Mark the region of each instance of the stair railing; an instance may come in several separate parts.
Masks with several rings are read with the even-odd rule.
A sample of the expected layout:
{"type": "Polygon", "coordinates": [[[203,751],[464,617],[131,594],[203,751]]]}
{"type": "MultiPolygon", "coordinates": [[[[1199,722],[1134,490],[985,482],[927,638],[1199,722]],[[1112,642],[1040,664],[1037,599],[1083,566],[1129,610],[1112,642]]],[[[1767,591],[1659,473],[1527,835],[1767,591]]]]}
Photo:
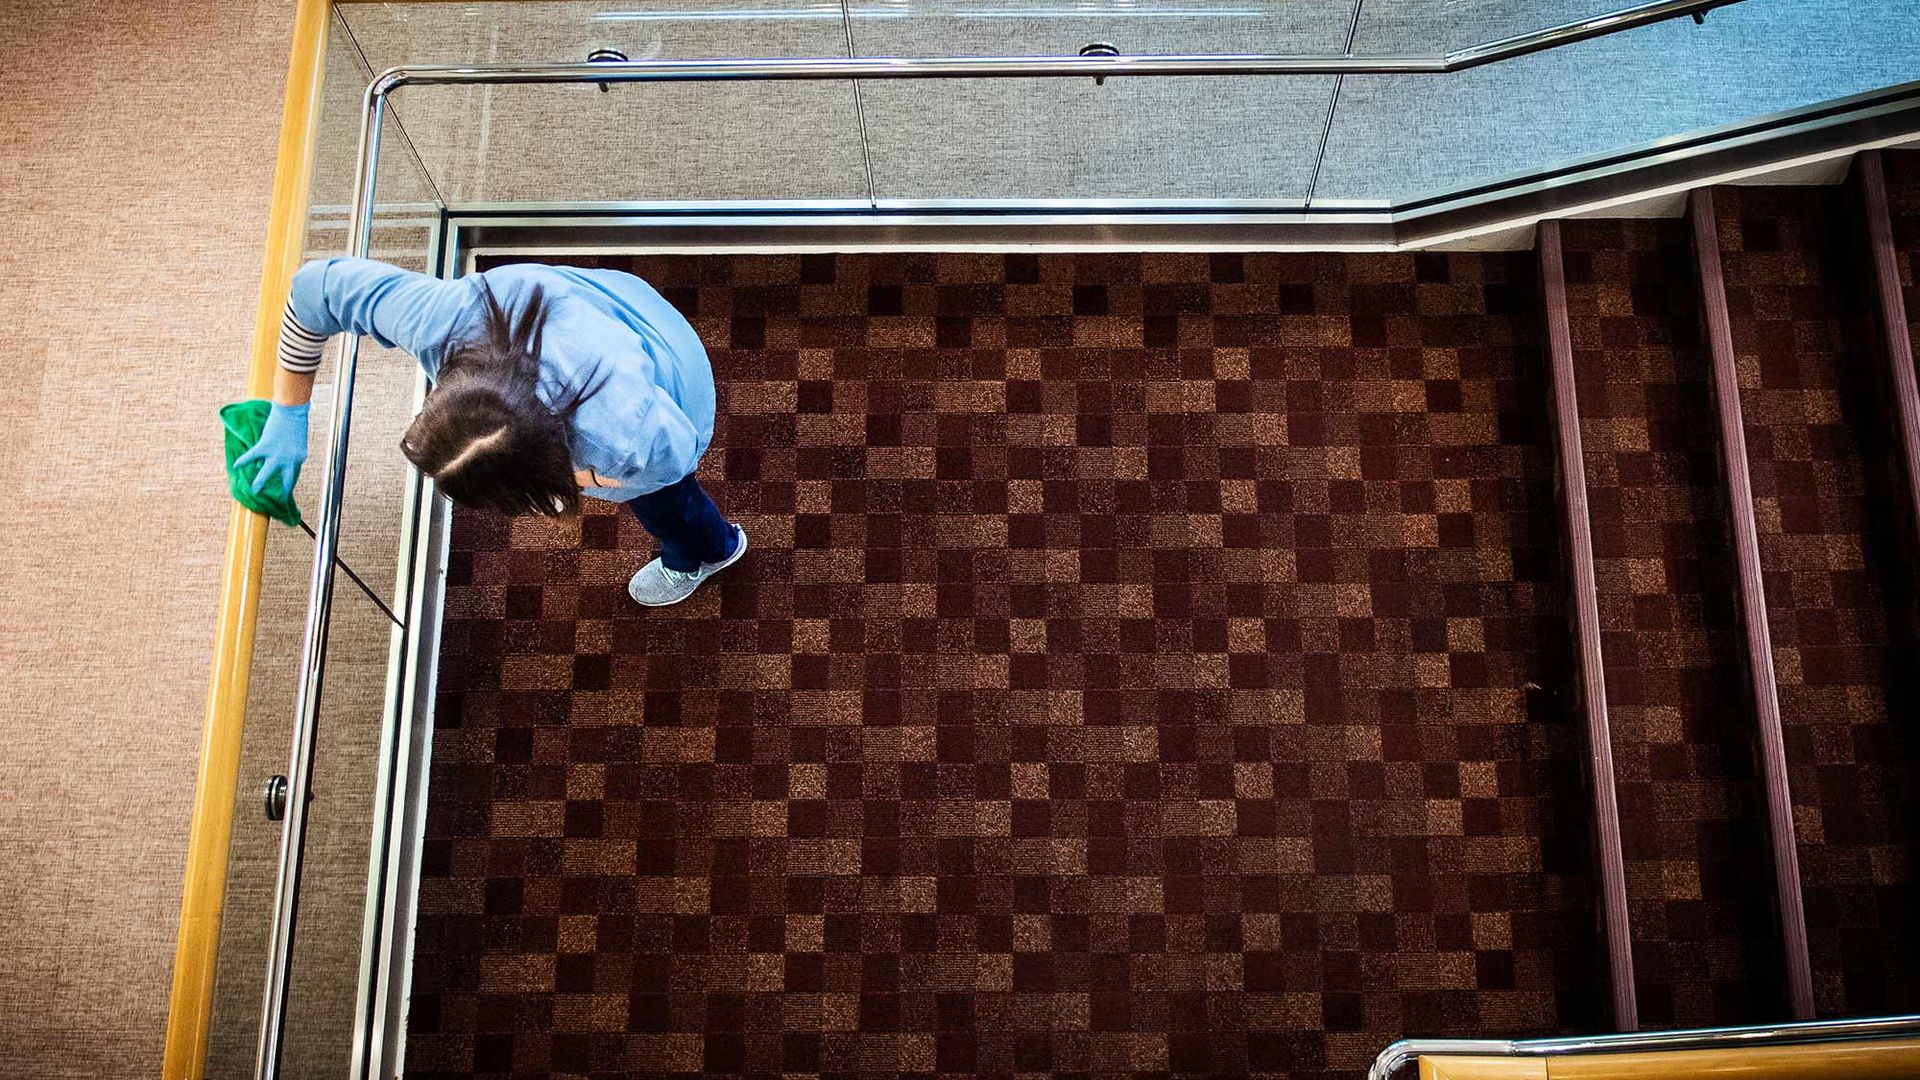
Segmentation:
{"type": "MultiPolygon", "coordinates": [[[[1887,1062],[1891,1071],[1903,1060],[1908,1069],[1905,1075],[1920,1075],[1920,1014],[1883,1017],[1752,1026],[1511,1040],[1487,1039],[1407,1039],[1394,1042],[1382,1051],[1368,1071],[1368,1080],[1392,1080],[1401,1069],[1423,1058],[1501,1058],[1501,1069],[1448,1068],[1443,1074],[1450,1080],[1474,1080],[1478,1077],[1512,1079],[1526,1074],[1513,1071],[1513,1059],[1542,1059],[1540,1069],[1531,1075],[1545,1078],[1550,1072],[1547,1059],[1608,1054],[1642,1054],[1693,1051],[1740,1051],[1821,1044],[1856,1043],[1877,1040],[1901,1040],[1886,1047],[1900,1056],[1887,1062]]],[[[1902,1075],[1898,1070],[1864,1075],[1902,1075]]],[[[1598,1075],[1592,1069],[1582,1069],[1582,1076],[1598,1075]]],[[[1676,1070],[1672,1075],[1695,1075],[1687,1070],[1676,1070]]],[[[1741,1076],[1764,1074],[1742,1071],[1741,1076]]]]}

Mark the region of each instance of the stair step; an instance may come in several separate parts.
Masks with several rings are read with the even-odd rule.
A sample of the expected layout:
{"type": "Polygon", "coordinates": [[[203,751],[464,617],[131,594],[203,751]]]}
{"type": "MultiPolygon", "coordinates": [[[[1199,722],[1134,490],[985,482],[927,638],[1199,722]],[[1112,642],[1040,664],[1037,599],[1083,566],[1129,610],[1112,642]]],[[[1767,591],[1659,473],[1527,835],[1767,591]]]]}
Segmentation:
{"type": "Polygon", "coordinates": [[[1753,1022],[1779,1016],[1770,874],[1761,803],[1752,763],[1750,710],[1745,709],[1724,497],[1719,494],[1718,446],[1688,228],[1679,220],[1593,220],[1564,225],[1569,308],[1592,526],[1642,1027],[1709,1026],[1753,1022]]]}
{"type": "Polygon", "coordinates": [[[1920,981],[1914,913],[1920,909],[1910,857],[1916,732],[1893,704],[1914,699],[1892,651],[1906,616],[1897,609],[1905,572],[1898,467],[1884,414],[1884,361],[1870,330],[1872,292],[1860,246],[1864,231],[1850,189],[1773,187],[1722,189],[1714,196],[1753,477],[1755,505],[1795,815],[1817,1008],[1825,1016],[1873,1015],[1913,1005],[1920,981]]]}

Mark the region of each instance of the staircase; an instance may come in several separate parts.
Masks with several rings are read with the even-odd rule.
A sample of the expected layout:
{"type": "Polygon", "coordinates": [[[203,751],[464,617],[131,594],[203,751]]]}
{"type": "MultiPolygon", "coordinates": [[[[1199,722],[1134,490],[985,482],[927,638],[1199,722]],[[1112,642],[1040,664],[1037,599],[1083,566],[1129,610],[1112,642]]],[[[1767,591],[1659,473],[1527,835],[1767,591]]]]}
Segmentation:
{"type": "Polygon", "coordinates": [[[622,594],[645,537],[609,505],[560,524],[455,516],[408,1056],[413,1076],[1359,1075],[1388,1040],[1719,1025],[1920,1010],[1915,579],[1920,543],[1876,266],[1897,272],[1908,319],[1920,318],[1920,153],[1883,158],[1892,259],[1873,260],[1870,167],[1839,187],[1738,187],[1695,193],[1688,217],[1551,222],[1538,252],[1385,254],[620,256],[588,260],[646,276],[690,316],[708,343],[722,388],[720,430],[701,474],[757,553],[682,609],[641,613],[622,594]],[[1586,777],[1612,769],[1620,849],[1586,777]],[[1580,478],[1557,456],[1578,433],[1580,478]]]}
{"type": "MultiPolygon", "coordinates": [[[[1619,782],[1643,1026],[1707,1026],[1782,1018],[1788,1009],[1742,639],[1730,526],[1688,221],[1606,221],[1566,225],[1566,262],[1619,782]]],[[[1719,241],[1752,477],[1754,513],[1795,823],[1815,1001],[1820,1016],[1892,1013],[1914,1001],[1908,862],[1912,819],[1912,735],[1900,729],[1910,682],[1895,668],[1898,604],[1915,549],[1901,509],[1899,466],[1880,407],[1888,396],[1883,354],[1868,332],[1872,296],[1851,189],[1737,188],[1713,192],[1713,232],[1719,241]]]]}

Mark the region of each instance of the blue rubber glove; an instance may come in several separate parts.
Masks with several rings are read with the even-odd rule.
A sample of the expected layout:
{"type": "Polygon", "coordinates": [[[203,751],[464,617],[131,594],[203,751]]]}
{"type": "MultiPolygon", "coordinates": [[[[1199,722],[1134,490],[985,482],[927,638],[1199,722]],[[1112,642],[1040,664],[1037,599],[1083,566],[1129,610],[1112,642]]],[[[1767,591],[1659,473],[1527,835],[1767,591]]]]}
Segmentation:
{"type": "Polygon", "coordinates": [[[275,402],[271,408],[260,437],[253,447],[235,461],[236,469],[258,461],[260,468],[251,488],[256,494],[263,491],[271,478],[284,477],[284,492],[291,493],[308,454],[309,404],[287,405],[275,402]]]}

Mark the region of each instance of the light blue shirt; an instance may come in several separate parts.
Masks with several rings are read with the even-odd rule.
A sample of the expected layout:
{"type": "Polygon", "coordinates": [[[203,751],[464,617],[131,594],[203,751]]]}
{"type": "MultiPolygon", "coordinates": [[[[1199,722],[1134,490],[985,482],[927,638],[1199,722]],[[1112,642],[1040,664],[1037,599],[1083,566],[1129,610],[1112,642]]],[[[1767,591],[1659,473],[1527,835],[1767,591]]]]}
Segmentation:
{"type": "Polygon", "coordinates": [[[335,258],[307,263],[294,277],[289,305],[297,320],[317,334],[357,333],[413,354],[432,378],[450,348],[478,331],[483,306],[482,278],[510,314],[518,309],[536,285],[544,291],[548,313],[542,332],[538,394],[551,408],[585,398],[573,414],[571,452],[575,466],[616,482],[619,487],[586,487],[585,494],[620,502],[666,487],[691,474],[713,436],[717,397],[708,356],[693,327],[657,291],[637,277],[615,271],[526,264],[505,266],[449,282],[370,259],[335,258]]]}

